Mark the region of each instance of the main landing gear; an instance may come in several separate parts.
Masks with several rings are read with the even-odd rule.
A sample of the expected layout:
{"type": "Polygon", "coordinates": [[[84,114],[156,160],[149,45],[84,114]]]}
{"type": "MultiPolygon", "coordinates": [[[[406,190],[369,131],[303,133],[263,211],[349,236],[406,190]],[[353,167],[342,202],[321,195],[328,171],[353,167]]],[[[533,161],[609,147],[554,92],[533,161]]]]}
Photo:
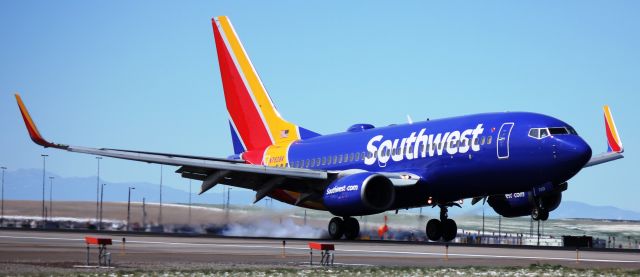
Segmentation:
{"type": "Polygon", "coordinates": [[[547,220],[549,216],[549,212],[544,206],[542,203],[542,199],[535,199],[536,205],[537,206],[533,208],[531,212],[531,218],[536,221],[543,220],[541,221],[545,221],[547,220]]]}
{"type": "Polygon", "coordinates": [[[349,240],[353,240],[359,236],[360,227],[357,219],[350,217],[344,217],[344,219],[339,217],[335,217],[330,220],[328,227],[329,234],[332,239],[340,239],[344,235],[345,238],[349,240]]]}
{"type": "Polygon", "coordinates": [[[426,226],[426,233],[429,240],[433,241],[437,241],[441,239],[446,242],[453,240],[457,234],[457,225],[455,221],[448,218],[448,205],[440,205],[440,220],[434,219],[429,220],[426,226]]]}

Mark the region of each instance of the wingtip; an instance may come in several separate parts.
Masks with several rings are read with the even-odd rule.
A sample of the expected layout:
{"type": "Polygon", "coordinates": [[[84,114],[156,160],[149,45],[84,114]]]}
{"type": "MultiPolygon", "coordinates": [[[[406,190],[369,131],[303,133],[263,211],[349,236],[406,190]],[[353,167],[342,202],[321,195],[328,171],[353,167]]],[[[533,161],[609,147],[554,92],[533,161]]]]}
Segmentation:
{"type": "Polygon", "coordinates": [[[610,108],[607,104],[603,106],[604,114],[605,124],[607,139],[609,153],[610,152],[624,153],[624,148],[622,143],[610,108]]]}
{"type": "Polygon", "coordinates": [[[39,132],[36,125],[31,117],[29,112],[21,98],[19,93],[14,93],[21,114],[29,135],[33,142],[46,148],[48,147],[63,148],[65,146],[52,143],[43,138],[43,136],[39,132]]]}

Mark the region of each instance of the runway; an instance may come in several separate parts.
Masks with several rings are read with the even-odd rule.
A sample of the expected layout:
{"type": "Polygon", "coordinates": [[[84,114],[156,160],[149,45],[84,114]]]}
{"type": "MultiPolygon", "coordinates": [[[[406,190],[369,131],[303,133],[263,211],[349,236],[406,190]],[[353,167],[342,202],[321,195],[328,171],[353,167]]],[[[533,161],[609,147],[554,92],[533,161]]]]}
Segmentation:
{"type": "MultiPolygon", "coordinates": [[[[165,269],[186,268],[205,264],[209,265],[298,266],[307,266],[309,262],[309,253],[308,242],[314,240],[286,240],[283,257],[282,239],[227,238],[223,237],[189,237],[134,235],[126,235],[126,243],[123,250],[122,235],[103,234],[36,231],[15,231],[1,230],[0,235],[0,263],[18,266],[23,265],[60,268],[71,268],[84,263],[86,258],[86,248],[83,236],[110,237],[115,244],[109,247],[114,265],[121,268],[165,269]]],[[[556,264],[570,267],[591,268],[617,268],[640,269],[640,255],[636,252],[608,251],[582,251],[578,253],[574,250],[536,249],[493,247],[478,247],[451,245],[446,253],[445,245],[431,244],[424,244],[334,241],[335,247],[335,264],[355,266],[485,266],[489,267],[502,266],[528,266],[532,264],[556,264]]],[[[96,251],[94,247],[91,258],[92,262],[96,261],[96,251]]],[[[315,252],[314,262],[319,262],[319,253],[315,252]]]]}

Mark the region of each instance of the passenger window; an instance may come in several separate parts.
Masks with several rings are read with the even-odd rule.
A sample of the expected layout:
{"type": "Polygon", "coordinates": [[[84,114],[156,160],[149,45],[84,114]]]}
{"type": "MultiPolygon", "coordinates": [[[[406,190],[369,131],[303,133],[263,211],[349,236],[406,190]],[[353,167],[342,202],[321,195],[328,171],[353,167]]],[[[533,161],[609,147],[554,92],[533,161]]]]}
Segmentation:
{"type": "Polygon", "coordinates": [[[480,141],[480,144],[483,145],[485,144],[486,138],[487,137],[483,136],[480,141]]]}
{"type": "Polygon", "coordinates": [[[349,156],[349,162],[352,162],[354,158],[354,154],[352,153],[350,153],[349,156]]]}
{"type": "Polygon", "coordinates": [[[315,159],[311,159],[310,167],[314,167],[315,165],[315,159]]]}
{"type": "Polygon", "coordinates": [[[320,166],[321,159],[320,158],[316,158],[316,166],[320,166]]]}
{"type": "Polygon", "coordinates": [[[476,137],[473,142],[474,145],[479,145],[478,142],[478,137],[476,137]]]}
{"type": "Polygon", "coordinates": [[[326,165],[326,158],[324,155],[322,158],[322,165],[326,165]]]}
{"type": "Polygon", "coordinates": [[[539,137],[541,138],[545,138],[545,137],[549,136],[549,133],[547,129],[546,128],[542,128],[541,130],[540,128],[540,133],[539,137]]]}
{"type": "Polygon", "coordinates": [[[358,152],[356,152],[355,157],[355,161],[359,161],[360,159],[360,153],[358,152]]]}
{"type": "Polygon", "coordinates": [[[492,136],[488,136],[486,144],[489,145],[491,144],[492,140],[492,136]]]}

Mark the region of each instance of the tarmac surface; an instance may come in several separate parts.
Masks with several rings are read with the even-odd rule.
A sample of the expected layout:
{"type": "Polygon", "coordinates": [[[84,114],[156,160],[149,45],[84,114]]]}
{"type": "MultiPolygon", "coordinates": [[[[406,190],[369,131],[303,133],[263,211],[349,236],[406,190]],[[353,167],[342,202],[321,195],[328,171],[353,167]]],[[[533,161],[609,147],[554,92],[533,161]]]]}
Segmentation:
{"type": "MultiPolygon", "coordinates": [[[[184,269],[195,268],[201,265],[219,265],[224,266],[247,265],[260,267],[277,266],[308,266],[310,257],[308,242],[315,240],[287,239],[283,254],[282,239],[219,237],[196,237],[130,234],[39,231],[9,230],[0,230],[0,271],[20,272],[21,267],[38,267],[40,272],[50,269],[71,268],[75,265],[84,265],[86,261],[86,246],[83,237],[88,236],[112,238],[114,244],[107,248],[112,256],[112,264],[117,268],[139,269],[143,270],[184,269]],[[122,237],[126,237],[126,245],[122,244],[122,237]]],[[[395,266],[442,267],[485,266],[489,267],[516,266],[528,266],[532,264],[548,264],[582,268],[615,268],[640,269],[640,253],[636,251],[600,251],[588,250],[578,251],[569,249],[484,247],[460,245],[451,245],[447,248],[443,244],[361,241],[320,241],[336,245],[334,264],[352,266],[395,266]]],[[[90,260],[93,265],[97,262],[97,249],[92,245],[90,260]]],[[[314,251],[314,263],[318,263],[320,259],[319,251],[314,251]]]]}

